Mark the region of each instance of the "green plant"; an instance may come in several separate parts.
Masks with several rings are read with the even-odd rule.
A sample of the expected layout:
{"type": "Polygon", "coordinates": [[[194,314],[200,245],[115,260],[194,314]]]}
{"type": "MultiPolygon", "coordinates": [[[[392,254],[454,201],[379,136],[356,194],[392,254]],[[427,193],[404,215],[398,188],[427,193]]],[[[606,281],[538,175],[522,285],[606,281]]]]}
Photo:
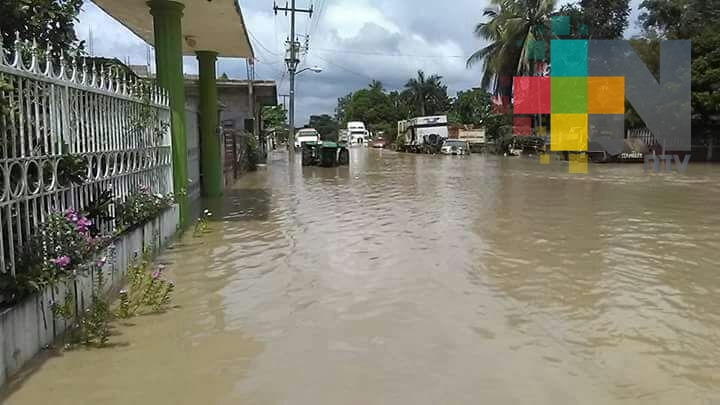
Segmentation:
{"type": "Polygon", "coordinates": [[[19,284],[15,286],[19,291],[36,291],[65,279],[73,277],[89,268],[88,264],[100,251],[108,246],[110,240],[104,236],[93,236],[90,232],[91,221],[72,209],[68,209],[63,213],[51,213],[25,246],[23,253],[18,257],[16,269],[19,284]]]}
{"type": "Polygon", "coordinates": [[[91,235],[95,236],[100,234],[100,228],[101,224],[111,221],[113,218],[109,211],[110,206],[113,202],[113,193],[110,189],[104,191],[88,204],[83,213],[84,216],[91,221],[90,230],[91,235]]]}
{"type": "Polygon", "coordinates": [[[196,237],[200,236],[208,231],[208,221],[212,214],[207,208],[203,213],[203,215],[197,219],[194,229],[193,235],[196,237]]]}
{"type": "Polygon", "coordinates": [[[257,169],[257,165],[259,162],[259,157],[257,141],[254,136],[246,136],[245,146],[246,150],[247,166],[248,170],[253,171],[257,169]]]}
{"type": "Polygon", "coordinates": [[[145,224],[158,216],[163,211],[169,208],[173,205],[175,200],[172,194],[163,195],[158,193],[156,194],[151,193],[148,188],[144,187],[137,191],[132,193],[126,197],[125,201],[115,201],[116,217],[115,215],[117,232],[123,232],[145,224]]]}
{"type": "Polygon", "coordinates": [[[133,265],[128,273],[128,288],[120,292],[120,304],[115,314],[120,318],[126,319],[137,315],[162,312],[168,306],[171,301],[174,290],[174,283],[168,281],[163,278],[164,266],[159,264],[154,270],[148,258],[143,256],[143,259],[133,265]]]}
{"type": "Polygon", "coordinates": [[[119,301],[120,303],[116,312],[116,316],[122,319],[126,319],[130,317],[130,304],[128,291],[124,289],[119,292],[119,301]]]}
{"type": "Polygon", "coordinates": [[[65,296],[64,300],[62,304],[57,303],[53,303],[51,307],[51,311],[55,317],[61,318],[67,321],[72,320],[75,314],[75,302],[74,295],[68,292],[65,296]]]}
{"type": "MultiPolygon", "coordinates": [[[[88,346],[92,345],[102,347],[106,345],[111,334],[111,322],[113,318],[109,303],[102,297],[102,291],[104,284],[104,276],[101,268],[96,269],[96,282],[94,286],[90,304],[79,323],[75,323],[68,329],[69,341],[67,347],[71,348],[79,343],[88,346]]],[[[53,304],[52,311],[55,316],[68,321],[76,320],[76,313],[75,309],[76,301],[73,293],[69,289],[62,304],[57,303],[53,304]]]]}
{"type": "Polygon", "coordinates": [[[82,155],[64,154],[58,163],[57,171],[58,181],[59,184],[64,186],[79,185],[83,184],[87,178],[88,168],[88,162],[82,155]]]}
{"type": "Polygon", "coordinates": [[[160,144],[162,139],[169,129],[169,122],[165,120],[160,119],[159,109],[153,106],[151,97],[154,87],[154,83],[147,80],[139,80],[136,84],[133,90],[134,94],[140,99],[140,107],[135,115],[131,117],[129,128],[129,132],[137,135],[142,134],[149,130],[149,132],[152,136],[153,144],[155,146],[160,144]]]}
{"type": "Polygon", "coordinates": [[[9,91],[10,93],[13,89],[13,85],[9,83],[4,80],[4,77],[0,76],[0,119],[10,112],[10,97],[7,96],[9,91]]]}

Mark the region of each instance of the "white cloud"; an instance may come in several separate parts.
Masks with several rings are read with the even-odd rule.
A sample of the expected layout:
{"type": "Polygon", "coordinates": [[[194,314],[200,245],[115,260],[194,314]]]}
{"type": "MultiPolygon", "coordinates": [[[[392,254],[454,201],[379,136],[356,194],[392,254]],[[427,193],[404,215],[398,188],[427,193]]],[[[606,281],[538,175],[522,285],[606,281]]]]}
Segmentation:
{"type": "Polygon", "coordinates": [[[324,19],[340,39],[346,40],[356,38],[360,33],[366,24],[374,24],[393,34],[401,32],[400,28],[388,18],[380,9],[372,7],[367,1],[347,0],[338,3],[334,3],[328,7],[324,19]]]}
{"type": "MultiPolygon", "coordinates": [[[[445,2],[430,0],[399,1],[395,0],[315,0],[316,10],[312,21],[304,14],[297,14],[297,33],[304,34],[314,28],[310,43],[310,52],[304,61],[304,66],[320,65],[325,70],[320,74],[306,72],[297,78],[296,122],[303,123],[312,114],[332,113],[338,98],[369,83],[371,79],[381,80],[388,89],[399,88],[421,68],[429,75],[435,73],[443,76],[451,94],[477,85],[480,78],[480,66],[469,70],[465,64],[467,56],[484,45],[473,33],[474,26],[482,20],[482,12],[487,2],[474,0],[452,0],[452,8],[445,2]]],[[[278,94],[288,94],[288,83],[285,64],[285,41],[289,35],[289,18],[281,12],[274,16],[270,0],[242,0],[241,4],[244,17],[257,59],[255,79],[276,80],[279,85],[278,94]]],[[[86,3],[77,30],[82,39],[87,39],[89,27],[93,30],[95,54],[130,59],[131,63],[144,64],[147,59],[147,45],[91,3],[86,3]]],[[[247,78],[245,60],[220,59],[217,70],[234,78],[247,78]]],[[[184,64],[187,73],[197,72],[197,63],[193,57],[185,57],[184,64]]],[[[631,21],[636,20],[638,0],[632,0],[633,11],[631,21]]],[[[312,0],[298,0],[297,7],[308,7],[312,0]]]]}

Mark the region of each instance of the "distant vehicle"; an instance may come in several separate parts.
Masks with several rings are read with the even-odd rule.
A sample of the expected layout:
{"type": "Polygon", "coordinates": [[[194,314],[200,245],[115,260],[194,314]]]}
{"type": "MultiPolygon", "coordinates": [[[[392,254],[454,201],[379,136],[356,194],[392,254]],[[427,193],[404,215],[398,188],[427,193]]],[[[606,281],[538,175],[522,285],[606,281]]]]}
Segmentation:
{"type": "Polygon", "coordinates": [[[340,129],[338,135],[338,141],[344,143],[348,143],[350,142],[350,138],[349,131],[346,129],[340,129]]]}
{"type": "Polygon", "coordinates": [[[349,151],[344,144],[333,142],[322,142],[318,143],[310,142],[305,142],[302,148],[302,166],[313,166],[330,167],[345,166],[349,165],[349,151]]]}
{"type": "Polygon", "coordinates": [[[372,141],[370,145],[373,148],[381,148],[381,149],[386,147],[386,143],[384,139],[379,137],[372,141]]]}
{"type": "Polygon", "coordinates": [[[349,140],[350,146],[366,146],[370,138],[369,133],[366,128],[363,122],[356,121],[352,121],[347,123],[347,130],[349,134],[349,140]]]}
{"type": "Polygon", "coordinates": [[[441,148],[441,153],[448,155],[468,155],[471,153],[470,149],[470,145],[467,141],[454,139],[445,140],[441,148]]]}
{"type": "Polygon", "coordinates": [[[318,131],[312,128],[305,128],[298,131],[295,136],[295,142],[294,144],[296,152],[302,149],[304,143],[309,143],[307,142],[315,143],[319,143],[321,140],[320,135],[318,131]]]}
{"type": "Polygon", "coordinates": [[[398,122],[398,135],[403,141],[398,148],[399,151],[416,153],[439,153],[443,143],[448,137],[447,116],[444,115],[440,116],[436,116],[416,117],[411,119],[398,122]]]}

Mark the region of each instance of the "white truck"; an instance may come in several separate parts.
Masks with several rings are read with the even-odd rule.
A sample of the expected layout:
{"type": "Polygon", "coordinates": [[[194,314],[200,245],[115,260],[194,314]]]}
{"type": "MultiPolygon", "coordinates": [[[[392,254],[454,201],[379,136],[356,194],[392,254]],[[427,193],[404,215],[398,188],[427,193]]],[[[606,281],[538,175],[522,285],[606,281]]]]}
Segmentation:
{"type": "Polygon", "coordinates": [[[356,121],[352,121],[347,123],[347,130],[349,134],[349,142],[350,146],[366,146],[369,140],[369,133],[366,128],[363,122],[356,121]]]}
{"type": "Polygon", "coordinates": [[[340,129],[338,135],[338,141],[340,142],[349,143],[350,141],[349,131],[346,129],[340,129]]]}
{"type": "Polygon", "coordinates": [[[446,114],[439,116],[433,116],[417,117],[398,122],[398,137],[403,141],[399,146],[398,150],[406,152],[423,153],[439,153],[443,143],[448,137],[448,126],[446,114]]]}
{"type": "Polygon", "coordinates": [[[313,143],[318,143],[321,141],[319,132],[313,128],[303,128],[296,133],[295,137],[294,146],[296,151],[301,150],[304,143],[312,142],[313,143]]]}

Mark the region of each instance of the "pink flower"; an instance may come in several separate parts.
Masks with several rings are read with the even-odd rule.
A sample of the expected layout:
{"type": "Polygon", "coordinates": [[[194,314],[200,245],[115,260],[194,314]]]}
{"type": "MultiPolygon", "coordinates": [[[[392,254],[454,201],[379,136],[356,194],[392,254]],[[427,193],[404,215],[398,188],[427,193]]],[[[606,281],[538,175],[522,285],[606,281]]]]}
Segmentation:
{"type": "Polygon", "coordinates": [[[60,257],[55,259],[52,259],[51,262],[57,266],[63,268],[70,264],[70,259],[71,258],[66,255],[64,255],[60,257]]]}
{"type": "Polygon", "coordinates": [[[161,273],[161,271],[159,270],[155,270],[151,275],[152,279],[158,279],[160,277],[161,273]]]}
{"type": "Polygon", "coordinates": [[[86,218],[84,217],[80,217],[77,222],[77,226],[80,228],[86,229],[89,228],[92,224],[92,222],[86,218]]]}
{"type": "Polygon", "coordinates": [[[65,213],[65,218],[69,221],[75,223],[79,220],[77,213],[73,210],[72,209],[68,209],[65,213]]]}

